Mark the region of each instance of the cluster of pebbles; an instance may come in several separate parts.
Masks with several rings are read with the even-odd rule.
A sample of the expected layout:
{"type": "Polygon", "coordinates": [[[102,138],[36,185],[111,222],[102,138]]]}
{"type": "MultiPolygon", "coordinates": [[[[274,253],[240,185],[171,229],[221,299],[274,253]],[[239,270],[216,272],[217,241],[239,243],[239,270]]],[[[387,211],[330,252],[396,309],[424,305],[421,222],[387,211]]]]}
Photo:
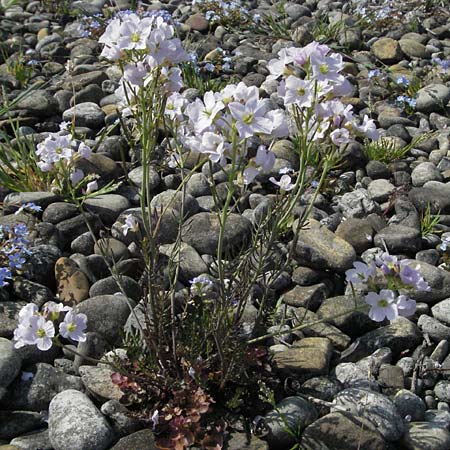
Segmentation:
{"type": "MultiPolygon", "coordinates": [[[[230,55],[232,76],[259,88],[262,96],[277,100],[267,79],[267,63],[282,47],[311,43],[315,21],[327,19],[329,24],[344,23],[346,31],[327,43],[345,50],[345,72],[354,87],[350,102],[362,116],[370,110],[387,141],[400,148],[428,132],[435,132],[412,148],[403,159],[389,163],[366,160],[361,144],[353,143],[341,168],[333,174],[332,190],[317,196],[309,229],[301,232],[296,259],[278,287],[288,310],[308,323],[330,317],[293,335],[287,326],[283,339],[270,342],[275,367],[298,380],[298,394],[283,399],[277,407],[292,425],[301,423],[301,448],[315,450],[450,449],[450,272],[445,270],[441,240],[450,229],[450,77],[429,75],[436,67],[433,58],[450,59],[450,14],[442,8],[415,21],[414,33],[406,20],[387,26],[362,28],[346,1],[312,0],[285,3],[285,25],[292,35],[292,41],[261,36],[245,29],[231,31],[219,25],[212,27],[194,4],[173,0],[143,5],[153,10],[168,10],[180,23],[180,35],[196,45],[199,61],[207,61],[219,47],[230,55]],[[343,274],[357,260],[368,261],[385,248],[391,253],[416,260],[432,292],[416,292],[417,310],[414,317],[380,325],[370,320],[365,312],[346,313],[356,302],[343,282],[343,274]],[[417,94],[415,111],[408,116],[386,89],[369,79],[368,72],[377,67],[390,71],[391,76],[417,77],[424,83],[417,94]],[[439,234],[421,235],[421,217],[428,208],[431,214],[440,214],[439,234]]],[[[54,348],[45,353],[31,346],[15,350],[11,341],[20,309],[30,301],[40,306],[54,299],[73,304],[88,317],[88,339],[77,347],[80,354],[99,358],[119,343],[119,329],[132,326],[129,309],[103,259],[101,245],[108,249],[122,276],[124,292],[137,305],[141,299],[140,268],[135,238],[121,233],[126,214],[139,212],[138,190],[142,182],[142,167],[133,164],[128,175],[131,184],[123,183],[116,192],[85,201],[92,227],[102,237],[96,244],[77,208],[49,192],[12,193],[0,186],[3,208],[0,226],[24,222],[33,227],[32,253],[26,272],[0,291],[0,450],[155,450],[153,434],[127,416],[118,387],[111,382],[111,370],[105,365],[91,365],[84,359],[54,348]],[[43,208],[39,215],[13,214],[16,205],[32,201],[43,208]]],[[[9,8],[0,15],[0,82],[8,99],[14,99],[22,92],[19,82],[7,69],[20,51],[31,61],[31,82],[46,82],[14,106],[12,116],[19,119],[21,133],[42,141],[48,132],[58,132],[61,120],[74,120],[78,132],[85,135],[87,144],[94,144],[99,131],[117,120],[115,90],[121,75],[117,69],[99,60],[100,47],[95,37],[85,35],[80,19],[61,17],[46,11],[37,0],[9,8]]],[[[204,169],[188,180],[186,211],[190,217],[185,232],[180,281],[185,284],[194,277],[208,272],[211,255],[215,255],[218,229],[211,225],[212,197],[204,169]]],[[[99,175],[102,182],[123,179],[122,155],[131,152],[118,128],[98,145],[83,169],[99,175]]],[[[249,442],[242,430],[234,430],[227,445],[229,449],[289,449],[294,443],[274,410],[263,418],[269,433],[261,439],[254,437],[249,442]]],[[[266,206],[263,188],[242,200],[242,215],[235,214],[227,238],[229,243],[239,243],[266,206]]],[[[152,206],[167,205],[180,180],[174,173],[151,170],[152,206]]],[[[280,140],[272,151],[295,168],[298,163],[289,140],[280,140]]],[[[92,15],[103,12],[104,0],[75,1],[72,5],[92,15]]],[[[159,241],[168,252],[176,234],[176,223],[164,223],[159,241]]],[[[252,14],[276,14],[275,8],[263,1],[245,5],[252,14]]],[[[245,317],[250,322],[255,318],[256,309],[249,304],[245,317]]],[[[119,8],[131,7],[126,0],[116,2],[119,8]]],[[[7,117],[0,117],[0,127],[7,129],[7,117]]],[[[192,98],[199,94],[190,88],[186,94],[192,98]]]]}

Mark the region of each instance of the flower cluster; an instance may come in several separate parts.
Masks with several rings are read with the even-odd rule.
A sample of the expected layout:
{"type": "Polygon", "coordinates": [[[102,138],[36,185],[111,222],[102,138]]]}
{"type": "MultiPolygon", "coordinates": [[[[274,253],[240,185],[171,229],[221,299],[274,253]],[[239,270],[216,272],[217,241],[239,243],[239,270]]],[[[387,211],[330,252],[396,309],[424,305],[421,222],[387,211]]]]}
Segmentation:
{"type": "Polygon", "coordinates": [[[195,5],[204,13],[206,20],[213,24],[220,24],[224,26],[237,26],[248,21],[250,14],[247,8],[244,7],[239,3],[235,1],[211,0],[193,0],[191,4],[195,5]]]}
{"type": "Polygon", "coordinates": [[[8,279],[12,279],[14,271],[21,270],[27,258],[31,253],[29,249],[29,245],[30,243],[28,239],[29,231],[26,225],[21,222],[13,227],[0,225],[0,288],[8,285],[8,279]]]}
{"type": "Polygon", "coordinates": [[[415,109],[417,103],[416,99],[410,97],[406,95],[401,95],[396,97],[396,103],[397,103],[406,109],[415,109]]]}
{"type": "Polygon", "coordinates": [[[250,184],[261,171],[270,170],[275,162],[275,155],[263,145],[259,147],[255,158],[249,162],[247,152],[250,138],[256,136],[269,138],[284,137],[288,135],[288,129],[286,117],[282,110],[269,110],[265,101],[259,97],[259,90],[254,86],[248,87],[242,82],[237,85],[232,84],[228,85],[218,93],[210,91],[206,92],[203,98],[198,98],[190,104],[179,94],[174,92],[168,99],[166,109],[166,116],[177,122],[178,134],[185,147],[191,151],[207,155],[212,162],[225,166],[230,159],[243,168],[244,183],[250,184]]]}
{"type": "Polygon", "coordinates": [[[164,16],[154,14],[150,15],[139,15],[135,13],[119,15],[109,23],[99,41],[104,45],[101,56],[112,61],[122,60],[123,76],[115,93],[121,100],[122,105],[128,106],[139,93],[141,88],[149,85],[156,78],[164,81],[163,85],[166,91],[173,92],[180,90],[182,86],[181,70],[175,65],[188,59],[187,54],[184,50],[179,39],[174,37],[175,31],[173,25],[169,24],[164,16]]]}
{"type": "Polygon", "coordinates": [[[379,134],[374,122],[366,114],[361,123],[353,114],[352,105],[345,106],[339,98],[351,92],[352,87],[348,81],[341,73],[344,67],[342,56],[336,53],[330,53],[330,47],[314,42],[302,48],[291,47],[280,50],[277,59],[269,60],[268,67],[270,74],[268,80],[279,80],[278,94],[282,99],[286,108],[294,117],[298,132],[307,136],[308,140],[316,143],[340,146],[349,142],[351,133],[358,135],[362,135],[374,140],[378,139],[379,134]],[[305,73],[304,78],[298,75],[299,69],[305,73]]]}
{"type": "Polygon", "coordinates": [[[36,345],[39,350],[46,351],[51,348],[56,338],[55,322],[59,322],[59,335],[67,339],[78,342],[82,342],[86,340],[85,330],[87,325],[87,318],[85,314],[79,313],[75,313],[71,307],[63,305],[62,303],[48,302],[40,313],[36,304],[30,303],[23,307],[19,313],[19,322],[17,327],[14,332],[15,347],[20,348],[26,345],[36,345]],[[61,313],[66,313],[63,321],[59,321],[61,313]]]}
{"type": "Polygon", "coordinates": [[[369,316],[373,321],[381,322],[386,318],[391,321],[401,316],[409,317],[414,313],[416,306],[416,302],[403,293],[399,295],[399,291],[423,291],[427,292],[431,290],[428,284],[423,278],[420,272],[420,265],[413,268],[411,260],[400,260],[395,256],[384,253],[369,264],[358,262],[353,263],[354,268],[346,271],[346,280],[353,285],[363,284],[367,286],[370,292],[365,296],[365,300],[371,307],[369,311],[369,316]],[[386,288],[379,290],[380,284],[386,288]]]}
{"type": "MultiPolygon", "coordinates": [[[[79,142],[72,138],[70,134],[50,133],[46,139],[37,145],[36,154],[39,158],[37,165],[43,173],[53,172],[55,176],[54,181],[54,187],[59,191],[63,191],[65,181],[69,181],[72,187],[77,188],[86,185],[86,193],[90,193],[94,191],[98,188],[96,180],[91,180],[92,177],[86,177],[83,171],[75,167],[78,160],[82,158],[87,159],[92,153],[90,147],[83,142],[79,142]]],[[[63,122],[60,127],[63,133],[68,124],[63,122]]]]}

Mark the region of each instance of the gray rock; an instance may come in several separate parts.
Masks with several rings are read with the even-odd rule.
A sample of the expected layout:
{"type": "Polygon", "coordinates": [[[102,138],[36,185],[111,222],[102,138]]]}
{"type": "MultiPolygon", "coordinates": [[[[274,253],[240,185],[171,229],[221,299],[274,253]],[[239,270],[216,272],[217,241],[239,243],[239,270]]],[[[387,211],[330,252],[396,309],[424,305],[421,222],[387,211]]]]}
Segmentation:
{"type": "Polygon", "coordinates": [[[81,103],[63,112],[63,120],[70,121],[74,120],[76,126],[92,128],[93,129],[98,129],[104,125],[105,114],[102,110],[96,103],[90,102],[84,102],[86,103],[81,103]]]}
{"type": "Polygon", "coordinates": [[[27,203],[34,203],[40,206],[44,209],[49,205],[60,198],[54,194],[50,192],[37,192],[14,192],[7,195],[4,200],[4,206],[12,205],[16,205],[15,206],[27,203]]]}
{"type": "Polygon", "coordinates": [[[369,332],[358,338],[354,345],[342,359],[351,362],[358,361],[361,357],[366,356],[372,353],[376,350],[383,347],[389,347],[392,351],[394,357],[398,355],[405,350],[413,348],[422,342],[422,334],[419,329],[414,323],[403,317],[401,317],[388,325],[369,332]]]}
{"type": "Polygon", "coordinates": [[[96,84],[90,84],[85,87],[78,92],[72,97],[70,101],[70,105],[73,106],[86,102],[92,102],[98,104],[102,98],[106,95],[103,91],[101,87],[96,84]]]}
{"type": "Polygon", "coordinates": [[[373,245],[373,238],[374,230],[369,219],[349,218],[346,220],[341,222],[336,230],[335,234],[343,239],[353,246],[353,247],[358,254],[362,253],[373,245]]]}
{"type": "MultiPolygon", "coordinates": [[[[196,214],[185,222],[182,226],[182,240],[197,250],[201,254],[216,255],[219,241],[220,225],[216,214],[204,212],[196,214]]],[[[249,242],[252,230],[252,225],[250,221],[238,214],[229,214],[225,227],[223,245],[224,252],[232,252],[246,243],[249,242]]]]}
{"type": "Polygon", "coordinates": [[[55,297],[52,291],[47,287],[24,278],[19,277],[15,277],[13,284],[13,292],[16,297],[27,302],[35,303],[39,308],[45,303],[49,301],[55,301],[55,297]]]}
{"type": "Polygon", "coordinates": [[[422,243],[422,237],[420,231],[421,230],[394,224],[382,229],[374,238],[374,244],[380,248],[384,249],[385,244],[390,253],[395,254],[407,254],[411,255],[414,254],[421,249],[422,243]]]}
{"type": "MultiPolygon", "coordinates": [[[[127,300],[121,295],[103,295],[91,298],[82,302],[76,307],[76,311],[87,315],[87,331],[94,331],[105,337],[109,342],[115,342],[119,335],[119,330],[122,328],[130,314],[130,311],[127,300]]],[[[133,308],[135,303],[131,302],[133,308]]]]}
{"type": "MultiPolygon", "coordinates": [[[[26,305],[26,302],[0,301],[0,338],[12,339],[15,328],[16,329],[18,321],[19,313],[22,307],[26,305]]],[[[3,344],[5,353],[7,348],[8,344],[3,344]]],[[[2,369],[6,371],[6,368],[2,369]]]]}
{"type": "Polygon", "coordinates": [[[405,450],[446,450],[450,448],[450,433],[442,427],[441,423],[425,422],[415,422],[407,425],[405,434],[401,440],[401,444],[405,450]]]}
{"type": "Polygon", "coordinates": [[[350,388],[343,391],[338,394],[334,401],[336,405],[347,409],[350,413],[364,418],[372,422],[384,438],[388,441],[398,441],[404,432],[404,426],[402,418],[392,401],[383,395],[379,393],[357,388],[350,388]]]}
{"type": "Polygon", "coordinates": [[[390,196],[394,193],[396,189],[394,185],[391,184],[388,180],[382,179],[378,179],[373,181],[369,184],[367,189],[368,195],[370,199],[379,203],[382,203],[388,200],[390,196]]]}
{"type": "Polygon", "coordinates": [[[24,110],[30,115],[35,116],[41,118],[50,117],[53,115],[58,114],[59,106],[58,108],[58,103],[54,97],[48,92],[44,90],[34,90],[13,106],[13,109],[18,110],[24,110]]]}
{"type": "Polygon", "coordinates": [[[410,391],[405,389],[402,389],[396,393],[393,399],[394,404],[402,417],[405,418],[410,415],[410,420],[414,422],[418,422],[423,421],[425,416],[426,406],[422,399],[417,395],[410,391]]]}
{"type": "Polygon", "coordinates": [[[338,205],[344,216],[344,217],[349,218],[354,217],[358,218],[362,218],[366,217],[370,214],[378,212],[378,207],[376,203],[370,199],[366,190],[361,188],[345,194],[340,198],[338,205]]]}
{"type": "Polygon", "coordinates": [[[446,106],[450,99],[450,88],[442,84],[434,83],[428,85],[417,92],[417,99],[416,107],[417,111],[426,113],[435,112],[440,112],[445,109],[446,106]]]}
{"type": "Polygon", "coordinates": [[[428,292],[422,291],[414,291],[411,293],[411,297],[420,302],[433,303],[450,297],[450,273],[422,261],[418,261],[412,260],[411,265],[414,268],[419,268],[420,272],[424,279],[429,285],[432,290],[428,292]]]}
{"type": "Polygon", "coordinates": [[[300,389],[301,393],[327,401],[331,401],[342,389],[342,385],[337,381],[333,379],[326,377],[313,377],[303,383],[300,389]]]}
{"type": "MultiPolygon", "coordinates": [[[[143,182],[143,167],[139,166],[129,172],[128,176],[131,181],[139,187],[141,187],[143,182]]],[[[150,192],[154,192],[160,184],[160,178],[157,172],[151,167],[149,170],[149,182],[150,192]]]]}
{"type": "Polygon", "coordinates": [[[436,410],[430,409],[425,412],[424,420],[427,422],[430,422],[439,424],[444,428],[448,430],[450,427],[450,412],[441,410],[436,410]]]}
{"type": "Polygon", "coordinates": [[[294,343],[291,347],[284,351],[276,353],[273,358],[278,370],[301,375],[307,375],[308,377],[327,374],[329,370],[329,365],[332,352],[332,346],[329,340],[326,338],[310,337],[312,338],[304,338],[294,343]]]}
{"type": "Polygon", "coordinates": [[[300,231],[299,237],[295,251],[295,257],[301,265],[319,269],[328,269],[343,272],[351,267],[356,258],[356,253],[352,246],[329,230],[313,219],[309,219],[307,228],[300,231]]]}
{"type": "Polygon", "coordinates": [[[194,278],[202,274],[208,273],[209,271],[208,267],[196,250],[188,244],[181,243],[179,250],[177,250],[177,244],[168,244],[160,246],[159,250],[164,255],[173,263],[180,262],[179,271],[179,277],[180,281],[187,283],[194,278]]]}
{"type": "Polygon", "coordinates": [[[122,242],[116,239],[112,238],[103,238],[96,241],[94,248],[94,253],[102,256],[110,263],[116,263],[120,261],[129,257],[129,252],[127,246],[122,242]]]}
{"type": "MultiPolygon", "coordinates": [[[[113,295],[121,292],[121,291],[117,282],[112,275],[97,281],[93,284],[89,290],[89,296],[92,297],[104,296],[109,295],[113,295]]],[[[127,276],[120,276],[120,284],[123,290],[128,297],[135,301],[139,301],[142,295],[142,290],[140,285],[133,279],[127,276]]]]}
{"type": "Polygon", "coordinates": [[[450,298],[442,301],[438,303],[431,308],[432,313],[434,317],[435,318],[441,322],[447,325],[450,325],[450,298]]]}
{"type": "Polygon", "coordinates": [[[302,436],[300,448],[307,450],[315,448],[311,445],[325,444],[327,448],[336,450],[340,449],[344,450],[382,450],[386,449],[386,444],[381,434],[371,422],[365,418],[360,417],[348,413],[338,412],[332,412],[317,420],[307,427],[302,436]]]}
{"type": "Polygon", "coordinates": [[[329,289],[325,283],[321,283],[308,286],[296,286],[292,289],[284,294],[283,295],[283,302],[288,305],[298,307],[305,307],[311,310],[316,311],[319,306],[324,300],[329,293],[329,289]]]}
{"type": "Polygon", "coordinates": [[[430,162],[422,162],[414,168],[411,174],[412,182],[413,186],[418,187],[422,187],[426,183],[430,181],[435,181],[442,182],[443,178],[440,171],[437,168],[434,163],[430,162]]]}
{"type": "Polygon", "coordinates": [[[72,450],[76,448],[78,450],[106,450],[114,438],[114,434],[109,424],[99,411],[86,395],[78,391],[72,390],[67,390],[55,396],[50,404],[49,411],[49,434],[50,440],[54,448],[58,450],[72,450]]]}
{"type": "Polygon", "coordinates": [[[435,395],[437,399],[446,402],[450,402],[450,381],[446,380],[441,380],[435,385],[434,390],[435,395]]]}
{"type": "Polygon", "coordinates": [[[113,370],[108,366],[101,364],[97,366],[80,366],[78,370],[81,376],[82,381],[88,392],[98,400],[102,401],[115,399],[119,401],[123,394],[118,385],[112,382],[111,377],[113,370]]]}
{"type": "Polygon", "coordinates": [[[424,44],[416,40],[411,38],[407,38],[403,37],[399,42],[400,47],[404,54],[408,56],[414,58],[418,58],[425,59],[430,55],[424,44]]]}
{"type": "MultiPolygon", "coordinates": [[[[152,431],[149,429],[142,429],[144,430],[137,431],[131,434],[120,439],[110,450],[157,450],[152,431]]],[[[244,447],[241,448],[244,449],[244,447]]]]}
{"type": "Polygon", "coordinates": [[[269,430],[269,434],[265,438],[269,444],[270,448],[276,450],[284,450],[295,444],[295,440],[292,435],[286,432],[285,420],[291,428],[296,430],[300,429],[303,430],[317,418],[317,412],[314,406],[304,399],[300,397],[286,397],[277,406],[277,410],[270,411],[264,418],[265,424],[269,430]],[[279,416],[282,415],[283,419],[279,416]]]}
{"type": "Polygon", "coordinates": [[[44,211],[42,216],[42,220],[49,223],[56,224],[64,220],[69,219],[77,215],[79,211],[78,210],[77,206],[71,203],[61,202],[54,202],[49,205],[44,211]]]}
{"type": "Polygon", "coordinates": [[[94,197],[85,201],[84,205],[89,212],[100,216],[100,218],[108,224],[112,224],[122,212],[130,207],[130,203],[127,198],[117,194],[107,194],[94,197]]]}
{"type": "Polygon", "coordinates": [[[45,425],[44,420],[44,415],[36,412],[20,411],[0,411],[0,439],[9,440],[42,427],[45,425]]]}
{"type": "Polygon", "coordinates": [[[66,374],[45,363],[38,363],[36,366],[37,370],[32,379],[28,381],[19,379],[10,385],[7,396],[5,396],[1,403],[2,409],[9,410],[23,410],[40,412],[47,409],[50,402],[55,395],[68,389],[74,389],[80,391],[85,389],[79,377],[66,374]]]}
{"type": "Polygon", "coordinates": [[[408,195],[410,199],[419,212],[424,212],[429,206],[431,214],[450,214],[450,186],[444,183],[433,181],[427,183],[424,187],[411,189],[408,195]]]}
{"type": "MultiPolygon", "coordinates": [[[[5,388],[9,386],[19,373],[21,369],[22,363],[22,359],[18,353],[14,348],[12,342],[7,339],[0,337],[0,387],[5,388]]],[[[0,397],[1,400],[1,394],[0,397]]]]}
{"type": "MultiPolygon", "coordinates": [[[[26,434],[13,439],[10,443],[12,450],[18,449],[23,450],[37,450],[35,449],[44,450],[54,450],[54,449],[50,442],[48,430],[47,429],[35,432],[26,434]]],[[[11,450],[8,447],[7,450],[11,450]]]]}
{"type": "Polygon", "coordinates": [[[139,430],[143,427],[142,423],[136,418],[133,418],[128,409],[122,404],[117,400],[110,400],[101,405],[101,412],[107,417],[113,428],[116,434],[120,436],[124,436],[132,433],[139,430]]]}
{"type": "Polygon", "coordinates": [[[70,245],[72,252],[76,253],[80,253],[86,256],[91,255],[94,251],[94,247],[95,243],[91,233],[89,231],[82,234],[73,240],[70,245]]]}
{"type": "Polygon", "coordinates": [[[72,92],[73,90],[78,91],[87,86],[91,84],[96,84],[101,86],[102,82],[107,79],[107,75],[103,71],[95,70],[89,72],[83,73],[70,77],[63,83],[62,88],[67,91],[72,92]]]}
{"type": "Polygon", "coordinates": [[[197,213],[199,209],[198,203],[194,197],[188,194],[185,195],[183,200],[183,193],[172,190],[169,189],[158,194],[153,197],[150,204],[152,209],[159,210],[163,210],[167,208],[172,208],[176,210],[181,212],[182,208],[184,217],[189,217],[197,213]]]}
{"type": "Polygon", "coordinates": [[[194,173],[189,179],[186,184],[186,193],[196,198],[202,196],[211,195],[211,188],[210,183],[207,177],[202,173],[194,173]]]}
{"type": "Polygon", "coordinates": [[[346,387],[357,387],[364,388],[373,387],[377,384],[375,384],[373,376],[370,376],[370,372],[354,363],[339,363],[335,368],[334,372],[336,379],[346,387]]]}
{"type": "Polygon", "coordinates": [[[368,309],[364,310],[354,310],[355,306],[364,306],[365,302],[363,298],[359,296],[355,297],[352,295],[347,295],[343,296],[333,297],[324,300],[317,311],[318,317],[324,319],[329,323],[335,326],[351,337],[356,338],[369,331],[376,328],[377,324],[368,317],[368,309]]]}
{"type": "Polygon", "coordinates": [[[450,339],[450,328],[443,324],[438,320],[434,318],[427,315],[421,315],[418,320],[418,325],[421,329],[423,333],[428,335],[433,341],[440,341],[443,339],[450,339]]]}
{"type": "Polygon", "coordinates": [[[387,37],[383,37],[378,39],[372,44],[371,49],[373,55],[384,63],[388,64],[398,62],[402,59],[403,54],[398,41],[387,37]]]}

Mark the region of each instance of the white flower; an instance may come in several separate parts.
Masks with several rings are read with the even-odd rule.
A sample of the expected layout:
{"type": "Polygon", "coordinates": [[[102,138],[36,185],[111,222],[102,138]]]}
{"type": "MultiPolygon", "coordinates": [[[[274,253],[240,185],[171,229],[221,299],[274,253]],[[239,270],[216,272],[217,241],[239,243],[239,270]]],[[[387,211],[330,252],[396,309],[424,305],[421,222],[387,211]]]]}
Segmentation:
{"type": "Polygon", "coordinates": [[[218,113],[226,107],[220,99],[218,102],[212,90],[205,93],[203,101],[198,98],[186,108],[186,114],[189,118],[193,126],[196,133],[201,133],[212,125],[218,113]]]}
{"type": "Polygon", "coordinates": [[[264,105],[259,101],[255,100],[251,100],[244,104],[236,102],[231,103],[228,105],[232,116],[236,121],[235,125],[240,137],[244,139],[260,133],[265,134],[270,134],[273,128],[273,125],[269,119],[265,117],[266,109],[264,105]]]}
{"type": "Polygon", "coordinates": [[[63,322],[59,326],[59,332],[64,338],[68,338],[74,341],[80,342],[84,342],[86,339],[86,335],[84,331],[87,325],[87,316],[82,313],[75,314],[72,309],[66,315],[63,322]]]}
{"type": "Polygon", "coordinates": [[[359,125],[354,125],[355,129],[361,133],[366,135],[369,139],[373,140],[377,140],[379,137],[379,132],[376,127],[376,125],[373,119],[369,119],[368,115],[364,115],[363,122],[359,125]]]}
{"type": "Polygon", "coordinates": [[[400,316],[407,317],[413,315],[416,309],[416,301],[407,297],[406,295],[401,295],[397,297],[397,303],[398,313],[400,316]]]}
{"type": "Polygon", "coordinates": [[[50,320],[54,321],[54,320],[58,319],[61,312],[70,311],[73,309],[69,306],[67,306],[62,303],[56,303],[52,301],[48,301],[44,306],[43,310],[44,316],[50,320]]]}
{"type": "Polygon", "coordinates": [[[131,14],[126,16],[126,20],[121,24],[119,29],[120,33],[120,36],[117,41],[118,47],[122,50],[141,50],[147,48],[147,39],[149,36],[151,31],[151,27],[153,19],[147,18],[141,19],[137,14],[131,14]]]}
{"type": "Polygon", "coordinates": [[[335,82],[342,83],[344,77],[338,73],[343,69],[343,63],[342,54],[334,53],[330,56],[324,56],[317,53],[311,53],[310,59],[312,70],[313,76],[315,80],[320,81],[335,82]]]}
{"type": "Polygon", "coordinates": [[[312,107],[313,94],[314,86],[312,82],[308,80],[303,80],[294,76],[288,76],[285,82],[285,86],[284,103],[287,106],[295,104],[299,107],[312,107]]]}
{"type": "Polygon", "coordinates": [[[132,214],[128,214],[125,219],[125,223],[121,226],[122,230],[122,233],[126,236],[129,231],[136,232],[139,230],[139,223],[137,220],[132,214]]]}
{"type": "Polygon", "coordinates": [[[271,136],[275,138],[283,138],[289,136],[289,129],[288,124],[285,113],[281,109],[272,110],[267,112],[265,116],[272,124],[271,136]]]}
{"type": "Polygon", "coordinates": [[[332,131],[330,134],[331,141],[337,146],[348,143],[350,140],[350,135],[349,131],[345,128],[340,128],[332,131]]]}
{"type": "Polygon", "coordinates": [[[256,153],[255,161],[256,165],[261,167],[263,171],[268,171],[272,169],[275,163],[276,158],[274,153],[270,151],[268,151],[266,147],[262,145],[260,145],[257,150],[257,155],[256,153]]]}
{"type": "Polygon", "coordinates": [[[187,99],[177,92],[173,92],[167,99],[165,113],[171,120],[177,119],[181,121],[183,118],[183,111],[188,103],[187,99]]]}
{"type": "Polygon", "coordinates": [[[259,171],[254,167],[250,167],[252,166],[248,167],[243,171],[243,174],[244,184],[249,185],[247,184],[251,184],[259,173],[259,171]]]}
{"type": "Polygon", "coordinates": [[[92,152],[89,146],[82,142],[79,146],[77,152],[78,150],[78,153],[82,158],[87,159],[90,157],[92,152]]]}
{"type": "Polygon", "coordinates": [[[369,265],[361,262],[357,261],[353,263],[354,269],[350,269],[345,272],[347,281],[354,284],[363,283],[367,281],[370,278],[374,277],[376,273],[376,264],[372,261],[369,265]]]}
{"type": "Polygon", "coordinates": [[[135,86],[142,86],[144,83],[144,78],[149,74],[147,66],[142,62],[136,62],[138,63],[127,64],[124,69],[123,74],[123,79],[129,83],[135,86]]]}
{"type": "Polygon", "coordinates": [[[275,184],[279,186],[281,190],[286,191],[288,191],[292,190],[295,186],[292,182],[292,180],[290,176],[286,174],[280,178],[280,181],[277,181],[274,177],[270,177],[269,180],[270,181],[275,184]]]}
{"type": "Polygon", "coordinates": [[[77,169],[70,174],[70,179],[72,186],[74,186],[78,184],[84,177],[84,173],[81,169],[77,169]]]}
{"type": "Polygon", "coordinates": [[[38,316],[34,315],[29,320],[29,327],[25,332],[23,337],[26,343],[30,345],[36,345],[39,350],[46,351],[52,347],[53,343],[53,338],[55,335],[55,330],[54,325],[52,321],[48,321],[42,316],[38,316]]]}
{"type": "Polygon", "coordinates": [[[98,190],[98,185],[96,180],[93,181],[88,183],[86,187],[86,194],[89,194],[98,190]]]}
{"type": "Polygon", "coordinates": [[[395,294],[392,290],[382,289],[379,294],[374,292],[370,292],[365,296],[365,300],[371,307],[368,314],[371,319],[377,322],[382,322],[386,317],[390,322],[398,318],[399,314],[395,300],[395,294]]]}

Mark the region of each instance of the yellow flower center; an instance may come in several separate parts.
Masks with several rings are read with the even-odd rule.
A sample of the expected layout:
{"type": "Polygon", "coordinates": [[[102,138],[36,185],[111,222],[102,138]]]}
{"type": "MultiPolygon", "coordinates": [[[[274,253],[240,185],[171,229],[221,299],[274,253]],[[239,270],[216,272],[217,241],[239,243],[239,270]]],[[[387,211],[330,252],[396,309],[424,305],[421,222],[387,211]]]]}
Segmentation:
{"type": "Polygon", "coordinates": [[[70,323],[67,327],[67,330],[70,332],[72,332],[76,330],[76,325],[74,323],[70,323]]]}
{"type": "Polygon", "coordinates": [[[131,41],[134,43],[138,43],[140,40],[140,34],[136,32],[131,35],[131,41]]]}
{"type": "Polygon", "coordinates": [[[324,64],[320,65],[319,69],[322,74],[327,74],[329,72],[329,68],[328,64],[324,64]]]}
{"type": "Polygon", "coordinates": [[[388,301],[384,299],[380,299],[378,302],[378,306],[384,308],[386,308],[389,304],[389,302],[388,301]]]}
{"type": "Polygon", "coordinates": [[[254,115],[252,113],[248,113],[244,115],[242,121],[246,124],[248,125],[252,123],[254,118],[254,115]]]}
{"type": "Polygon", "coordinates": [[[303,96],[305,95],[306,91],[304,88],[298,88],[297,91],[298,95],[303,96]]]}
{"type": "Polygon", "coordinates": [[[37,331],[37,336],[40,338],[42,338],[46,336],[46,333],[44,329],[43,328],[39,328],[37,331]]]}

